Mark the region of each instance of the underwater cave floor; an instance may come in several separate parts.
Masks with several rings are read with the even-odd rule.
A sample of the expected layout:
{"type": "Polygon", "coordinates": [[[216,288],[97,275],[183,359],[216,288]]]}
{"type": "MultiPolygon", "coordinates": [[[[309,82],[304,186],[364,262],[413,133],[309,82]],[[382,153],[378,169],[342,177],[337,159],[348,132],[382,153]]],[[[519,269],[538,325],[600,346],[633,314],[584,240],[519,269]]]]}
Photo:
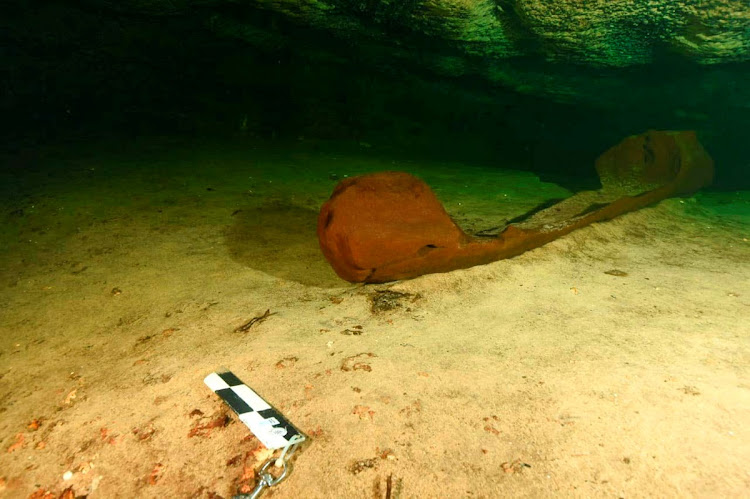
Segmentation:
{"type": "Polygon", "coordinates": [[[252,472],[268,455],[202,381],[207,374],[227,367],[279,409],[311,439],[295,456],[293,474],[272,491],[277,498],[741,496],[750,486],[750,192],[709,192],[674,200],[580,230],[522,256],[479,267],[384,285],[351,285],[338,279],[319,253],[315,236],[316,211],[342,176],[394,168],[415,173],[430,183],[455,219],[470,231],[490,230],[548,199],[570,196],[570,192],[527,173],[490,166],[391,159],[367,149],[339,154],[315,147],[152,140],[80,144],[21,153],[9,159],[3,174],[0,297],[0,495],[6,497],[58,497],[66,489],[88,497],[227,497],[254,484],[252,472]],[[241,333],[235,329],[268,310],[272,315],[241,333]]]}

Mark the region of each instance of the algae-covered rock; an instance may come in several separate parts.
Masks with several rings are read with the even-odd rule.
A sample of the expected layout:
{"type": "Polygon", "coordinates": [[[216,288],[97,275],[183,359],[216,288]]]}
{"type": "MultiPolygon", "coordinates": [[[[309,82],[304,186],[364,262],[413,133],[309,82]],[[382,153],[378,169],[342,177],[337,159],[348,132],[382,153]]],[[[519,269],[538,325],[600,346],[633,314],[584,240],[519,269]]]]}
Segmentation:
{"type": "Polygon", "coordinates": [[[750,3],[744,0],[603,0],[584,2],[573,0],[561,1],[539,0],[326,0],[247,0],[248,3],[297,19],[303,23],[346,35],[354,33],[396,42],[408,43],[403,34],[415,34],[449,42],[465,54],[503,58],[521,55],[537,55],[595,65],[624,66],[652,61],[663,50],[674,50],[700,63],[750,60],[750,3]]]}
{"type": "MultiPolygon", "coordinates": [[[[433,75],[454,78],[467,77],[510,88],[525,94],[549,97],[559,102],[582,102],[609,107],[608,102],[628,100],[627,91],[633,86],[631,68],[638,71],[651,64],[667,75],[672,64],[712,65],[750,61],[750,2],[742,0],[597,0],[588,2],[537,0],[245,0],[244,5],[253,6],[296,25],[325,34],[359,52],[355,62],[390,71],[396,68],[414,73],[427,70],[433,75]]],[[[740,79],[748,72],[740,67],[735,77],[697,71],[697,76],[678,67],[673,71],[675,79],[683,75],[676,89],[677,94],[693,92],[689,87],[706,89],[705,96],[745,99],[746,91],[727,92],[727,81],[740,79]]],[[[267,45],[268,35],[260,34],[254,20],[242,19],[233,14],[215,12],[210,23],[217,34],[237,38],[256,46],[267,45]]],[[[289,46],[290,50],[310,52],[311,57],[325,57],[320,47],[289,46]]],[[[645,100],[650,101],[650,88],[638,75],[638,83],[645,100]]],[[[661,74],[652,87],[676,86],[661,74]]],[[[691,104],[702,97],[689,98],[691,104]]]]}
{"type": "MultiPolygon", "coordinates": [[[[214,20],[219,28],[225,27],[236,35],[252,38],[258,35],[256,29],[240,30],[237,25],[243,21],[233,17],[237,7],[257,8],[291,19],[302,25],[326,30],[348,40],[368,40],[411,48],[422,48],[416,37],[448,44],[464,55],[500,58],[540,55],[553,59],[594,65],[625,66],[649,62],[665,51],[674,51],[700,63],[736,62],[750,60],[750,3],[745,0],[551,0],[238,0],[231,2],[233,10],[223,9],[227,2],[219,0],[126,0],[118,2],[90,0],[92,4],[100,4],[117,10],[158,15],[185,14],[205,15],[214,20]]],[[[441,63],[450,72],[456,72],[456,66],[449,58],[441,63]]]]}
{"type": "Polygon", "coordinates": [[[737,61],[750,59],[750,4],[742,0],[653,0],[649,1],[627,0],[603,0],[586,2],[574,1],[521,0],[510,3],[523,24],[542,44],[542,50],[551,58],[564,57],[587,63],[621,66],[649,62],[660,52],[672,48],[701,63],[737,61]]]}

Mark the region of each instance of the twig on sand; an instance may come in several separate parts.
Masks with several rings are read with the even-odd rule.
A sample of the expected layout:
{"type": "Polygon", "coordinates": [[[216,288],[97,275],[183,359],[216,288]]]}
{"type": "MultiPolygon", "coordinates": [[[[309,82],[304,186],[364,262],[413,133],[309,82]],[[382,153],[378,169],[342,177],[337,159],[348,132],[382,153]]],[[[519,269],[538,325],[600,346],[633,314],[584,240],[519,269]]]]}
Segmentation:
{"type": "Polygon", "coordinates": [[[240,326],[234,329],[234,332],[247,332],[251,327],[264,321],[269,317],[277,313],[271,313],[269,308],[267,309],[264,314],[254,317],[247,322],[240,326]]]}

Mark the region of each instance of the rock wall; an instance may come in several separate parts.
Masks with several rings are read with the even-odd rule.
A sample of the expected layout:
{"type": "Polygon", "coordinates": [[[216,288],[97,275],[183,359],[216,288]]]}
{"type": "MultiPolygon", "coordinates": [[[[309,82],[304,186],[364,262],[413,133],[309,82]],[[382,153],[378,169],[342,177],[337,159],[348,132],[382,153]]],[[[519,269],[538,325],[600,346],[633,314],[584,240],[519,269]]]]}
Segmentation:
{"type": "Polygon", "coordinates": [[[45,136],[82,126],[145,133],[150,126],[168,131],[235,131],[245,121],[250,130],[266,136],[342,138],[392,144],[456,145],[456,152],[478,149],[515,156],[521,162],[570,171],[577,164],[589,165],[602,150],[621,137],[647,129],[694,129],[716,160],[722,178],[745,178],[744,128],[750,117],[750,49],[750,4],[745,0],[594,0],[590,1],[492,0],[128,0],[40,1],[8,0],[0,17],[0,111],[6,119],[0,127],[6,138],[25,130],[45,136]],[[725,163],[738,172],[727,177],[725,163]]]}

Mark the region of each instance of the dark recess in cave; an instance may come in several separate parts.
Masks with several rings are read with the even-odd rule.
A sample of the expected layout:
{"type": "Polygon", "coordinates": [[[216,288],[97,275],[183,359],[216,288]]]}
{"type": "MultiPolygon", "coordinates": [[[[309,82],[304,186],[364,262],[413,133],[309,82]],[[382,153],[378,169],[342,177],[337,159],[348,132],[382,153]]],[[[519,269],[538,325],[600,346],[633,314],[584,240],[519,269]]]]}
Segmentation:
{"type": "MultiPolygon", "coordinates": [[[[701,72],[714,71],[735,86],[750,72],[747,63],[708,68],[665,53],[658,64],[620,69],[602,69],[548,62],[530,56],[509,61],[518,72],[525,69],[584,75],[591,79],[617,80],[632,91],[603,105],[586,102],[562,103],[541,96],[525,95],[474,76],[446,77],[421,66],[390,62],[387,52],[364,33],[346,40],[314,28],[301,26],[278,14],[235,4],[198,6],[184,12],[132,13],[112,2],[80,1],[10,2],[0,22],[0,70],[3,149],[13,151],[72,137],[176,135],[233,136],[240,132],[257,139],[294,140],[300,137],[372,143],[368,154],[398,154],[487,162],[535,171],[546,179],[577,187],[595,187],[594,158],[626,136],[650,129],[695,129],[718,165],[717,188],[750,187],[744,144],[750,109],[738,107],[726,92],[690,85],[701,72]],[[213,24],[218,19],[234,19],[244,32],[239,37],[213,24]]],[[[415,55],[435,42],[402,30],[386,16],[374,19],[367,29],[392,29],[415,55]]],[[[483,61],[466,59],[469,66],[483,61]]],[[[453,50],[448,44],[438,50],[453,50]]]]}

